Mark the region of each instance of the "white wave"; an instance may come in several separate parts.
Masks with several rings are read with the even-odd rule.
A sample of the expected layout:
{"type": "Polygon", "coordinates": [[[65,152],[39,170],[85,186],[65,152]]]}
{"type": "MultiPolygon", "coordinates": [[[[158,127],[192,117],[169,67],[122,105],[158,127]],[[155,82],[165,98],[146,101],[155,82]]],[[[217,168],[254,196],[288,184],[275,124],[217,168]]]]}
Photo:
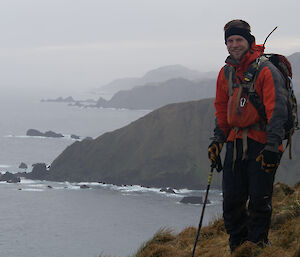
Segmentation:
{"type": "Polygon", "coordinates": [[[151,188],[143,187],[139,185],[132,185],[128,186],[122,186],[118,187],[120,191],[125,192],[155,192],[157,193],[161,190],[158,188],[151,188]]]}
{"type": "MultiPolygon", "coordinates": [[[[198,190],[178,189],[173,189],[175,193],[176,194],[163,191],[161,191],[161,188],[150,187],[146,187],[139,185],[123,185],[121,186],[112,184],[97,182],[80,182],[76,184],[79,185],[85,185],[94,187],[94,188],[98,186],[99,187],[106,188],[112,190],[119,191],[126,194],[127,193],[155,193],[164,195],[168,197],[182,197],[182,195],[189,194],[193,192],[202,192],[198,190]]],[[[69,182],[64,182],[67,183],[69,182]]]]}
{"type": "Polygon", "coordinates": [[[22,178],[21,177],[21,182],[19,183],[24,184],[36,184],[42,182],[38,180],[33,180],[22,178]]]}
{"type": "Polygon", "coordinates": [[[48,186],[44,184],[32,184],[29,186],[37,188],[44,188],[48,186]]]}
{"type": "Polygon", "coordinates": [[[84,185],[95,186],[99,186],[100,183],[98,182],[80,182],[76,184],[79,185],[84,185]]]}
{"type": "Polygon", "coordinates": [[[161,192],[161,188],[148,187],[144,187],[140,185],[127,185],[119,186],[111,184],[104,184],[100,183],[99,185],[102,187],[105,187],[110,189],[113,190],[122,192],[123,195],[132,195],[132,193],[154,193],[164,195],[168,197],[182,197],[181,195],[177,194],[178,190],[174,190],[175,194],[162,191],[161,192]]]}
{"type": "Polygon", "coordinates": [[[76,185],[70,185],[66,187],[68,188],[67,189],[75,190],[80,189],[80,186],[76,185]]]}
{"type": "Polygon", "coordinates": [[[23,188],[19,191],[23,191],[38,192],[43,192],[44,190],[43,189],[31,188],[24,188],[23,190],[23,188]]]}
{"type": "Polygon", "coordinates": [[[6,135],[3,137],[10,138],[20,138],[24,139],[28,138],[43,139],[57,139],[74,140],[83,140],[80,138],[81,139],[76,139],[72,138],[70,134],[63,134],[62,133],[63,137],[53,137],[39,136],[35,136],[19,135],[6,135]]]}

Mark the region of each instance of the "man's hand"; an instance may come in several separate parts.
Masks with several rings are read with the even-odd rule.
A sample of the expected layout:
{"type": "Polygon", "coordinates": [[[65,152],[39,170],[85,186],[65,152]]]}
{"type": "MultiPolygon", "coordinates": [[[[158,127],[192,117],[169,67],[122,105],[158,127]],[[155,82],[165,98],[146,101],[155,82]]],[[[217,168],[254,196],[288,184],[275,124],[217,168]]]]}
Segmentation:
{"type": "Polygon", "coordinates": [[[256,159],[257,162],[260,162],[261,166],[261,169],[268,173],[273,171],[276,170],[279,165],[280,161],[280,155],[278,152],[274,152],[267,150],[262,150],[259,155],[256,159]]]}
{"type": "Polygon", "coordinates": [[[217,159],[219,158],[223,145],[223,143],[220,143],[216,141],[212,141],[208,148],[208,157],[211,163],[211,164],[215,164],[217,163],[217,159]]]}

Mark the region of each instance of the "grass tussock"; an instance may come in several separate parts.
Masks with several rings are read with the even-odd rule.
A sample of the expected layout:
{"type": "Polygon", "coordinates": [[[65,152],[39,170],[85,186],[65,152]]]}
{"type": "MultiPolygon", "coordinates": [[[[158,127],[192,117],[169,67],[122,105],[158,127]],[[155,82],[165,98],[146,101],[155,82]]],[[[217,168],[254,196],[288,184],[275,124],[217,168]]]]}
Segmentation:
{"type": "MultiPolygon", "coordinates": [[[[228,236],[225,230],[223,221],[220,217],[208,226],[202,228],[197,245],[195,257],[272,257],[300,257],[300,183],[297,183],[293,188],[281,183],[277,183],[274,187],[273,206],[273,211],[271,228],[269,234],[271,245],[262,248],[251,242],[246,242],[241,246],[231,255],[228,243],[228,236]]],[[[174,234],[171,229],[162,229],[157,232],[154,237],[143,245],[134,256],[137,257],[190,257],[193,249],[197,228],[193,227],[188,227],[178,234],[174,234]]]]}

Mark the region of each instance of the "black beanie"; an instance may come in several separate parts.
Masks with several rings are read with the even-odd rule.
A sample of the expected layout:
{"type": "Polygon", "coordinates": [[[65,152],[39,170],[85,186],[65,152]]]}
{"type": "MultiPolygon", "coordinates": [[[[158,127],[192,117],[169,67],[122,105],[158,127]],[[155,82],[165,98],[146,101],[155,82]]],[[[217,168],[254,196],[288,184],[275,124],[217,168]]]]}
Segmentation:
{"type": "Polygon", "coordinates": [[[248,41],[250,48],[252,44],[255,40],[255,38],[254,36],[250,34],[249,30],[243,28],[235,27],[229,27],[225,32],[225,44],[227,44],[227,38],[233,35],[239,35],[245,38],[248,41]]]}

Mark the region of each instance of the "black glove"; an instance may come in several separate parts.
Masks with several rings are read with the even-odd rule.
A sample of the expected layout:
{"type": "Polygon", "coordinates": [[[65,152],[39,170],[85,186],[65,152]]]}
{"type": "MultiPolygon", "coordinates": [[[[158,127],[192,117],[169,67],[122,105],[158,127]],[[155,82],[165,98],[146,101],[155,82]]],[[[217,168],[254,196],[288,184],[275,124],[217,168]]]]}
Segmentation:
{"type": "Polygon", "coordinates": [[[223,145],[223,143],[220,143],[216,141],[212,141],[208,148],[208,157],[212,165],[212,166],[216,167],[219,172],[222,170],[222,166],[221,162],[220,155],[223,145]]]}
{"type": "Polygon", "coordinates": [[[279,165],[280,161],[280,153],[267,150],[262,150],[259,155],[256,159],[257,162],[260,162],[261,166],[261,169],[265,171],[266,172],[271,172],[276,170],[279,165]]]}

